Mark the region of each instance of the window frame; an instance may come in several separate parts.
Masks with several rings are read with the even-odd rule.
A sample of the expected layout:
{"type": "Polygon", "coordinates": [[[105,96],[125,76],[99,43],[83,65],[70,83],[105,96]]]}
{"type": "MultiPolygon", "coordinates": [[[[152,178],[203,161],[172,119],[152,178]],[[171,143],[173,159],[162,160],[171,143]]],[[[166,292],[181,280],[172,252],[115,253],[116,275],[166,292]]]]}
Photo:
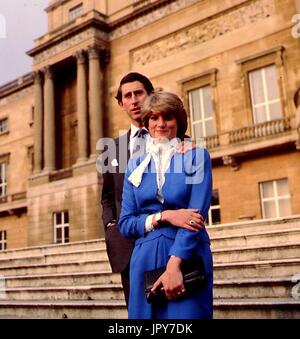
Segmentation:
{"type": "Polygon", "coordinates": [[[7,161],[1,161],[1,158],[0,161],[0,166],[1,178],[4,171],[4,175],[3,176],[5,180],[4,182],[0,182],[1,191],[0,192],[0,198],[3,198],[7,196],[7,170],[8,166],[7,165],[7,161]]]}
{"type": "Polygon", "coordinates": [[[216,134],[215,119],[214,115],[213,106],[212,109],[212,114],[210,118],[205,118],[205,106],[204,91],[205,87],[210,89],[211,99],[211,107],[212,105],[212,94],[213,88],[209,85],[204,85],[206,86],[199,87],[199,88],[188,91],[189,101],[189,105],[191,130],[191,134],[193,139],[196,139],[195,133],[194,126],[199,124],[201,127],[202,133],[202,137],[209,137],[216,134]],[[194,111],[192,103],[192,92],[196,92],[195,91],[199,92],[199,98],[201,110],[201,119],[197,120],[194,117],[194,111]],[[208,121],[212,121],[213,123],[214,133],[210,135],[207,134],[207,127],[206,122],[208,121]]]}
{"type": "Polygon", "coordinates": [[[191,91],[196,90],[202,88],[206,86],[211,86],[211,101],[212,109],[213,113],[212,113],[214,124],[214,134],[212,135],[217,135],[220,129],[220,124],[218,116],[219,106],[217,103],[219,102],[218,98],[217,85],[217,77],[218,69],[213,68],[204,72],[182,79],[177,82],[180,87],[181,85],[181,95],[183,99],[185,107],[189,108],[188,109],[188,132],[190,135],[194,135],[193,128],[192,115],[191,102],[190,104],[189,94],[191,91]]]}
{"type": "MultiPolygon", "coordinates": [[[[208,212],[207,225],[208,227],[216,225],[220,225],[222,223],[221,220],[221,209],[220,198],[219,200],[219,204],[217,205],[213,205],[211,204],[208,212]],[[217,210],[217,208],[220,212],[220,223],[213,223],[212,216],[212,210],[217,210]]],[[[213,191],[218,193],[218,197],[220,197],[218,188],[213,190],[213,191]]]]}
{"type": "Polygon", "coordinates": [[[0,135],[6,134],[9,133],[9,121],[8,117],[2,117],[4,118],[0,118],[0,135]],[[4,129],[2,130],[3,127],[1,127],[1,123],[4,123],[2,122],[6,122],[6,129],[4,129]]]}
{"type": "Polygon", "coordinates": [[[235,61],[240,70],[239,72],[242,92],[241,94],[244,99],[242,105],[242,110],[246,112],[247,116],[248,126],[255,125],[254,116],[252,109],[251,90],[249,73],[252,71],[269,66],[273,64],[276,66],[276,76],[278,87],[279,93],[279,97],[281,105],[282,119],[289,116],[289,112],[293,112],[292,101],[287,98],[286,92],[285,88],[287,83],[286,78],[286,73],[284,64],[285,54],[284,56],[285,47],[280,45],[275,47],[240,59],[235,61]]]}
{"type": "Polygon", "coordinates": [[[0,230],[0,252],[3,251],[7,250],[7,231],[5,230],[0,230]]]}
{"type": "Polygon", "coordinates": [[[288,178],[278,178],[280,179],[276,179],[264,181],[259,183],[259,188],[261,205],[262,217],[264,219],[268,219],[285,217],[287,216],[280,216],[279,203],[280,200],[289,200],[290,202],[291,214],[292,216],[292,211],[291,194],[289,188],[289,183],[288,178]],[[276,216],[272,217],[266,217],[265,207],[264,203],[269,201],[273,201],[275,202],[275,206],[276,216]],[[288,195],[284,195],[280,196],[278,195],[277,182],[282,180],[286,180],[289,193],[288,195]],[[266,198],[263,197],[263,184],[267,184],[265,183],[272,183],[273,185],[273,191],[274,195],[272,197],[266,198]]]}
{"type": "Polygon", "coordinates": [[[70,220],[69,211],[67,210],[62,210],[64,211],[53,212],[53,229],[54,235],[53,233],[54,244],[62,244],[69,243],[70,241],[70,220]],[[58,238],[57,233],[58,229],[61,229],[61,242],[58,242],[58,238]],[[60,213],[62,222],[61,224],[57,224],[57,217],[60,213]],[[65,222],[65,214],[69,215],[68,216],[68,223],[65,222]],[[68,237],[65,236],[65,229],[68,229],[68,237]]]}
{"type": "MultiPolygon", "coordinates": [[[[257,115],[255,111],[257,107],[265,107],[266,109],[266,114],[267,118],[262,122],[266,122],[270,121],[275,120],[277,119],[272,119],[270,115],[270,105],[273,103],[279,103],[282,109],[282,107],[280,97],[279,85],[278,88],[279,96],[277,99],[269,100],[268,95],[268,90],[266,82],[266,68],[269,67],[274,66],[275,68],[275,75],[277,75],[276,65],[275,64],[271,64],[248,72],[248,76],[250,92],[251,100],[251,106],[254,125],[255,124],[263,123],[257,121],[257,115]],[[263,103],[257,104],[254,103],[254,91],[252,90],[254,87],[252,80],[251,73],[255,71],[260,71],[262,76],[262,83],[263,89],[264,99],[263,103]]],[[[283,113],[281,109],[281,114],[283,119],[283,113]]]]}

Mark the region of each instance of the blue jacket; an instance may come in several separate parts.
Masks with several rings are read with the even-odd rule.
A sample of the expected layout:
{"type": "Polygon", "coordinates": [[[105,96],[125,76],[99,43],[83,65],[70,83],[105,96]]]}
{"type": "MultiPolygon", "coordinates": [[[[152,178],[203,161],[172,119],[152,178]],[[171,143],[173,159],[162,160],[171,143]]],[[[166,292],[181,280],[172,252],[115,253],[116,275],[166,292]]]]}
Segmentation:
{"type": "MultiPolygon", "coordinates": [[[[170,225],[166,225],[151,232],[145,234],[145,224],[147,216],[165,210],[173,210],[191,208],[197,208],[203,217],[207,217],[211,199],[212,189],[212,179],[211,162],[209,154],[206,150],[197,148],[184,154],[175,153],[171,161],[169,170],[166,174],[162,191],[164,199],[162,204],[157,198],[157,189],[156,174],[153,170],[155,161],[151,161],[143,175],[140,187],[135,187],[128,179],[135,168],[143,161],[144,157],[130,159],[124,181],[122,204],[122,208],[118,225],[121,232],[126,238],[136,238],[135,247],[131,260],[131,287],[129,305],[129,317],[134,318],[172,317],[179,314],[175,305],[174,312],[158,316],[148,304],[140,300],[144,297],[142,276],[144,271],[154,269],[166,264],[170,255],[178,256],[185,260],[189,260],[198,256],[202,257],[209,282],[208,290],[205,297],[205,302],[210,304],[208,312],[212,312],[212,261],[209,236],[204,228],[196,233],[170,225]]],[[[195,317],[193,313],[187,317],[195,317]]]]}

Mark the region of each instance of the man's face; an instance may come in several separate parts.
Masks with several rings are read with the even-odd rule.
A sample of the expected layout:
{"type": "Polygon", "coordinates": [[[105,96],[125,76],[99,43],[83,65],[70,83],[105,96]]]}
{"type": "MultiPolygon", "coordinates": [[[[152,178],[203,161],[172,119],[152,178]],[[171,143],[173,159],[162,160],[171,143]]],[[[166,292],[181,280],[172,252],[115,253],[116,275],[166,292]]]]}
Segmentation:
{"type": "Polygon", "coordinates": [[[132,123],[138,127],[142,127],[141,116],[141,107],[143,103],[148,95],[142,83],[138,81],[123,84],[121,88],[122,90],[122,102],[118,104],[128,115],[132,123]]]}

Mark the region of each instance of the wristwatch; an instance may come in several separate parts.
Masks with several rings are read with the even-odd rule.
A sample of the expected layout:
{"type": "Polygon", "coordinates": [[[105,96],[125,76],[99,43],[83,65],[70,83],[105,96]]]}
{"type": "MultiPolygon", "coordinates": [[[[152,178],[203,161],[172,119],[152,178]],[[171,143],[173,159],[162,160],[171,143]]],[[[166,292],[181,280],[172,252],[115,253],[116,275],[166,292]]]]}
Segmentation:
{"type": "Polygon", "coordinates": [[[157,228],[161,226],[162,224],[162,219],[161,221],[162,217],[162,213],[160,212],[159,212],[154,215],[154,219],[156,223],[156,227],[155,225],[154,228],[157,228]]]}

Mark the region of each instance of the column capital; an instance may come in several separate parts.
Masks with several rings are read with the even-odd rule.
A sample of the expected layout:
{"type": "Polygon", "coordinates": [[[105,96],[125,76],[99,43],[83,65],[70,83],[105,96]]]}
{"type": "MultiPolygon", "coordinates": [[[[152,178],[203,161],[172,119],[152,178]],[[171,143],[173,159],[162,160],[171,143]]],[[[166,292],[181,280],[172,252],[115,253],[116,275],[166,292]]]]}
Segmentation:
{"type": "Polygon", "coordinates": [[[75,59],[76,57],[77,63],[78,64],[84,64],[86,60],[85,51],[86,50],[78,50],[80,51],[76,51],[74,54],[75,59]]]}
{"type": "Polygon", "coordinates": [[[101,48],[100,51],[101,63],[102,61],[103,65],[108,65],[110,61],[111,54],[109,49],[103,48],[101,48]]]}
{"type": "Polygon", "coordinates": [[[40,70],[33,72],[32,76],[33,74],[34,83],[37,84],[42,84],[43,76],[42,77],[42,72],[40,70]]]}
{"type": "Polygon", "coordinates": [[[92,45],[88,47],[88,51],[89,59],[99,59],[100,55],[100,48],[96,45],[92,45]]]}
{"type": "Polygon", "coordinates": [[[43,68],[43,71],[45,75],[45,79],[53,79],[54,76],[52,67],[51,66],[47,66],[43,68]]]}

